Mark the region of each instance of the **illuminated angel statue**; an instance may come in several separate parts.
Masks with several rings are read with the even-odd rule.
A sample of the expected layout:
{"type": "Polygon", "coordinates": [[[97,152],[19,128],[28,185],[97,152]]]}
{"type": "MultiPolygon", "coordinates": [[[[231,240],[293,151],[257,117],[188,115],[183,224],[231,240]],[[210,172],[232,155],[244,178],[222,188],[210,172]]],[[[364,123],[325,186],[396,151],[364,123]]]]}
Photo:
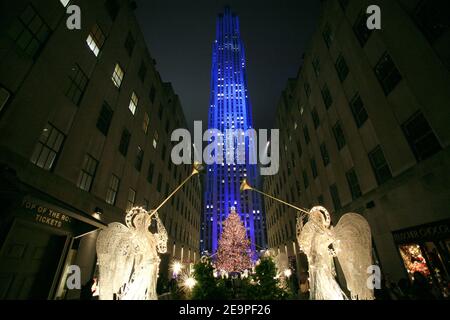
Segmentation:
{"type": "Polygon", "coordinates": [[[116,222],[109,224],[107,229],[101,231],[97,240],[97,252],[99,268],[99,294],[101,300],[157,300],[156,288],[160,259],[157,253],[165,253],[167,249],[167,232],[158,216],[157,212],[148,212],[142,208],[133,208],[127,214],[125,220],[126,226],[116,222]],[[149,229],[152,219],[156,219],[157,233],[151,233],[149,229]]]}
{"type": "Polygon", "coordinates": [[[351,299],[370,300],[374,298],[373,290],[369,289],[367,282],[369,275],[366,270],[372,265],[371,248],[371,234],[370,227],[366,219],[360,215],[352,213],[343,215],[336,227],[332,227],[329,213],[324,207],[315,207],[310,210],[307,223],[303,226],[303,218],[299,219],[297,225],[297,237],[300,248],[306,255],[308,259],[310,279],[310,300],[343,300],[348,298],[339,285],[336,279],[336,272],[333,257],[337,257],[344,274],[348,289],[351,294],[351,299]]]}

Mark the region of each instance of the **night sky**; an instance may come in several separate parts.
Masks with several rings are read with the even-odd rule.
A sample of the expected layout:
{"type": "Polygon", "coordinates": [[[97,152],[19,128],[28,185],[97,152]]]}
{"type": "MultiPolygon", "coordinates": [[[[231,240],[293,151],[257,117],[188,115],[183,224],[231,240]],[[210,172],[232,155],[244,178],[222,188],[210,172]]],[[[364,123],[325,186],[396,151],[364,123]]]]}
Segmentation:
{"type": "Polygon", "coordinates": [[[247,66],[247,76],[249,95],[253,110],[255,128],[272,128],[276,108],[281,92],[285,88],[288,78],[295,77],[301,62],[301,58],[306,49],[318,19],[320,0],[231,0],[225,1],[203,0],[188,1],[170,0],[138,0],[136,14],[141,25],[150,53],[157,63],[156,67],[164,81],[172,83],[175,91],[179,96],[187,118],[188,126],[192,129],[194,120],[202,120],[206,130],[209,99],[212,46],[215,36],[215,27],[216,17],[227,4],[240,18],[241,35],[246,52],[247,66]]]}

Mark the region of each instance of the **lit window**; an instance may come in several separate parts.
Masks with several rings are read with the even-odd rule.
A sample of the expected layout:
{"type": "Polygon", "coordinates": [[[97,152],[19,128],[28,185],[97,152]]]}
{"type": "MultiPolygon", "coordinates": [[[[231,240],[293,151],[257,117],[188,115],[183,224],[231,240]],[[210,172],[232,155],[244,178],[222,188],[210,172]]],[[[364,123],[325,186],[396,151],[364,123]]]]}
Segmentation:
{"type": "Polygon", "coordinates": [[[144,114],[143,129],[144,133],[147,134],[149,126],[150,119],[148,113],[146,113],[144,114]]]}
{"type": "Polygon", "coordinates": [[[95,24],[92,29],[87,39],[86,40],[87,44],[96,57],[98,56],[103,45],[105,41],[105,37],[102,31],[99,26],[95,24]]]}
{"type": "Polygon", "coordinates": [[[139,99],[135,93],[136,92],[133,92],[131,98],[129,106],[129,109],[133,115],[135,114],[137,107],[139,99]]]}
{"type": "Polygon", "coordinates": [[[106,197],[106,201],[108,204],[115,205],[117,195],[119,188],[120,183],[120,179],[115,175],[113,174],[111,177],[107,193],[106,197]]]}
{"type": "Polygon", "coordinates": [[[117,88],[120,88],[123,78],[124,74],[122,69],[118,63],[117,63],[115,67],[114,72],[112,76],[112,80],[114,84],[117,88]]]}
{"type": "Polygon", "coordinates": [[[70,1],[71,0],[60,0],[61,4],[65,7],[67,7],[70,1]]]}
{"type": "Polygon", "coordinates": [[[158,133],[159,132],[155,131],[153,141],[153,146],[155,150],[157,147],[158,142],[159,138],[158,133]]]}
{"type": "Polygon", "coordinates": [[[46,170],[50,170],[53,168],[56,159],[64,141],[65,137],[61,132],[50,124],[48,124],[43,130],[31,158],[31,162],[41,168],[46,170]]]}
{"type": "Polygon", "coordinates": [[[133,207],[135,202],[136,192],[136,191],[131,188],[129,190],[127,202],[127,211],[131,210],[133,207]]]}
{"type": "Polygon", "coordinates": [[[80,174],[78,181],[78,186],[79,188],[88,192],[90,191],[95,174],[97,169],[98,161],[91,156],[87,154],[86,154],[80,174]]]}

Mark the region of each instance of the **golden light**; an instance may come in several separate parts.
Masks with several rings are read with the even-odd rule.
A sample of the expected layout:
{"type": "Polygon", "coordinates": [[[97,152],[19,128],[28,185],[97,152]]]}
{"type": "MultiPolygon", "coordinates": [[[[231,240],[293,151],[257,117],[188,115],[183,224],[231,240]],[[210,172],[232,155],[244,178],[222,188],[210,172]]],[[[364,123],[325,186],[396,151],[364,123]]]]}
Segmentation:
{"type": "Polygon", "coordinates": [[[192,277],[187,277],[184,281],[184,287],[190,290],[192,290],[196,284],[198,282],[192,277]]]}
{"type": "Polygon", "coordinates": [[[182,263],[178,261],[174,261],[172,264],[171,268],[172,272],[175,276],[178,276],[182,270],[183,268],[183,267],[182,263]]]}
{"type": "Polygon", "coordinates": [[[285,277],[289,278],[292,274],[292,271],[290,269],[286,269],[285,271],[284,269],[284,273],[285,277]]]}

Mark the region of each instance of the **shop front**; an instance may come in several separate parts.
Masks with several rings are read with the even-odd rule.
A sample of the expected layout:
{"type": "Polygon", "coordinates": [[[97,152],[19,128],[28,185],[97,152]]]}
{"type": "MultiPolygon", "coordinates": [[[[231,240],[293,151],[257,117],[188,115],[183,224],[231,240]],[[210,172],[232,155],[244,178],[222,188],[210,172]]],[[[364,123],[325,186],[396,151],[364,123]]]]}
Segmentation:
{"type": "MultiPolygon", "coordinates": [[[[0,240],[0,299],[55,299],[58,291],[65,286],[60,284],[71,258],[75,246],[83,236],[104,226],[101,222],[88,215],[78,211],[40,191],[27,186],[15,184],[0,190],[0,203],[1,207],[0,224],[1,235],[0,240]]],[[[75,255],[81,255],[86,254],[78,250],[75,255]]]]}
{"type": "Polygon", "coordinates": [[[450,298],[450,220],[446,220],[438,222],[398,231],[393,233],[394,238],[407,273],[411,281],[414,281],[414,272],[419,272],[425,276],[433,287],[435,292],[439,294],[443,298],[447,299],[450,298]]]}

